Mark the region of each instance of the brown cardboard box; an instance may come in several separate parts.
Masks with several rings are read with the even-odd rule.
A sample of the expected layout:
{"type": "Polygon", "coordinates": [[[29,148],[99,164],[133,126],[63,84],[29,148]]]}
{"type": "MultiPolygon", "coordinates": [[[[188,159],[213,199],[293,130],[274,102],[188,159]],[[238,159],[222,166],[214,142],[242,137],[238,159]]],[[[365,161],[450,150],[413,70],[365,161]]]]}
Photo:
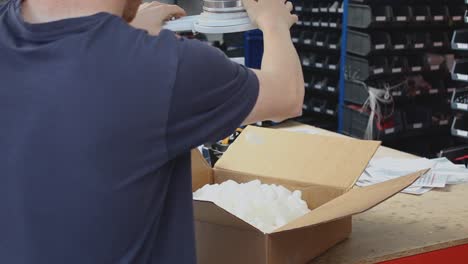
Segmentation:
{"type": "Polygon", "coordinates": [[[217,163],[214,169],[210,168],[197,150],[192,153],[193,191],[197,190],[206,184],[220,183],[230,179],[240,183],[258,179],[263,183],[272,184],[280,184],[291,190],[301,190],[306,201],[312,212],[284,226],[270,234],[266,234],[210,202],[194,201],[198,263],[203,264],[300,264],[306,263],[349,236],[351,232],[351,216],[366,211],[397,193],[417,180],[425,172],[420,172],[401,178],[365,188],[352,188],[379,146],[380,142],[304,134],[254,127],[248,127],[217,163]]]}

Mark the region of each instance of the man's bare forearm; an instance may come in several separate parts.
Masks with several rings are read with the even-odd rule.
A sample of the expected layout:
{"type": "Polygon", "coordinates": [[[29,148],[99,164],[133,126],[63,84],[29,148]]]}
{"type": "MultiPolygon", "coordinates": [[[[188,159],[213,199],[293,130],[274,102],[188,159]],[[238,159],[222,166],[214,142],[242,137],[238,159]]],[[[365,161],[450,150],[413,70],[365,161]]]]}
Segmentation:
{"type": "Polygon", "coordinates": [[[279,121],[301,115],[304,95],[304,81],[301,66],[298,55],[292,42],[289,29],[298,21],[297,15],[291,14],[293,7],[293,3],[275,0],[242,0],[251,20],[264,32],[264,54],[261,70],[254,70],[260,82],[259,95],[255,107],[245,122],[246,123],[264,120],[270,120],[279,121]]]}
{"type": "Polygon", "coordinates": [[[273,76],[276,82],[280,83],[282,87],[279,92],[284,94],[284,99],[288,98],[292,100],[303,100],[304,94],[304,82],[301,64],[296,50],[291,40],[289,28],[285,27],[273,27],[269,28],[263,29],[264,37],[264,55],[262,63],[262,71],[273,76]],[[292,98],[289,96],[294,95],[292,98]]]}

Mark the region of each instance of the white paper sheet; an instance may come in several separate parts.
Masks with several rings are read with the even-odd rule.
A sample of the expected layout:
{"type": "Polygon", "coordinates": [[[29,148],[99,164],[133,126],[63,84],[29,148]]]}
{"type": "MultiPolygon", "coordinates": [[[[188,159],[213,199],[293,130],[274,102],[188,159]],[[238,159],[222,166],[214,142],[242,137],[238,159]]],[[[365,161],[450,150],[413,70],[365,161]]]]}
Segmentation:
{"type": "Polygon", "coordinates": [[[432,190],[434,188],[418,187],[409,187],[401,192],[414,195],[421,195],[426,193],[432,190]]]}
{"type": "Polygon", "coordinates": [[[422,187],[439,188],[443,188],[446,186],[448,175],[444,174],[442,174],[432,171],[430,171],[424,175],[413,184],[412,186],[417,187],[422,187]]]}
{"type": "Polygon", "coordinates": [[[420,195],[426,193],[434,188],[443,188],[450,184],[468,183],[468,169],[463,166],[453,164],[453,163],[445,158],[434,159],[430,160],[425,158],[413,159],[380,158],[371,160],[368,166],[355,185],[363,187],[386,181],[407,175],[425,169],[430,169],[430,171],[424,175],[412,185],[403,191],[405,193],[420,195]]]}

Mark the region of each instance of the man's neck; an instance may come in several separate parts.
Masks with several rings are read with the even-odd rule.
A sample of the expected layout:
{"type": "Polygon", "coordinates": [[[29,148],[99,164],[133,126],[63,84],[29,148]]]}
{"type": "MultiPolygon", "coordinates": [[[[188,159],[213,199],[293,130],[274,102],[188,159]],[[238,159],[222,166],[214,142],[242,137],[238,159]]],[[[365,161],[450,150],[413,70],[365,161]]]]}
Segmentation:
{"type": "Polygon", "coordinates": [[[23,0],[22,5],[22,16],[25,21],[31,23],[43,23],[65,19],[92,15],[101,12],[107,12],[118,16],[122,16],[123,10],[125,5],[125,1],[117,0],[23,0]]]}

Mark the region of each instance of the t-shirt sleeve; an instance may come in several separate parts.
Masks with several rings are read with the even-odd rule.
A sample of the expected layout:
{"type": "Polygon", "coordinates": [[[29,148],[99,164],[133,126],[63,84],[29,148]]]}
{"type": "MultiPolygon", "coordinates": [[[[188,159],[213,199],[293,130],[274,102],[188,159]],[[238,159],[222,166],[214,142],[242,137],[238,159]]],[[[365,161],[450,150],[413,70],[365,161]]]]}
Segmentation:
{"type": "Polygon", "coordinates": [[[218,141],[228,136],[235,131],[249,115],[256,103],[259,91],[259,81],[253,71],[230,60],[219,50],[197,40],[179,39],[177,43],[179,56],[177,74],[172,96],[167,128],[167,141],[169,156],[174,157],[191,149],[205,143],[218,141]]]}

